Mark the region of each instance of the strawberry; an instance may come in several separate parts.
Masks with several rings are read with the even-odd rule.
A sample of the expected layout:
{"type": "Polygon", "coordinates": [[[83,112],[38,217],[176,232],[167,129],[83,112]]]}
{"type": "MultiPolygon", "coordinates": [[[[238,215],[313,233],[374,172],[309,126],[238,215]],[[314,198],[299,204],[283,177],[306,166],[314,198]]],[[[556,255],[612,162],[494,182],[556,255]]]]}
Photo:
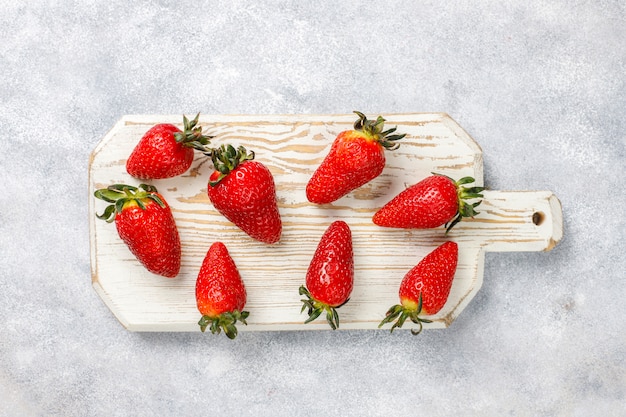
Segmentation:
{"type": "Polygon", "coordinates": [[[339,317],[336,309],[347,303],[353,288],[354,267],[351,231],[348,225],[343,221],[334,221],[327,229],[321,238],[308,269],[306,276],[306,286],[301,286],[299,290],[300,295],[307,297],[302,300],[303,304],[301,312],[308,308],[309,317],[304,323],[312,322],[325,311],[327,320],[333,331],[339,327],[339,317]]]}
{"type": "Polygon", "coordinates": [[[96,198],[111,203],[98,218],[111,222],[115,221],[116,227],[119,235],[133,254],[150,272],[170,278],[177,276],[180,270],[181,262],[181,246],[178,231],[170,207],[155,187],[143,183],[138,187],[121,184],[114,184],[105,189],[96,190],[94,194],[96,198]]]}
{"type": "Polygon", "coordinates": [[[402,327],[407,318],[420,326],[417,330],[412,330],[412,334],[418,334],[422,329],[422,323],[429,323],[433,321],[421,317],[420,314],[433,315],[441,310],[448,298],[457,266],[458,258],[458,245],[454,242],[448,241],[438,247],[427,255],[403,277],[399,290],[400,304],[392,306],[387,312],[385,317],[381,322],[378,327],[397,319],[391,328],[391,333],[397,327],[402,327]]]}
{"type": "Polygon", "coordinates": [[[203,333],[208,326],[213,334],[218,334],[223,330],[228,338],[234,339],[238,332],[235,324],[239,321],[247,325],[246,319],[249,315],[248,311],[243,311],[246,303],[246,289],[237,268],[226,247],[222,242],[215,242],[210,247],[202,263],[196,282],[196,297],[197,307],[202,316],[198,323],[203,333]]]}
{"type": "Polygon", "coordinates": [[[278,242],[282,232],[282,224],[277,204],[275,186],[272,174],[266,166],[254,160],[254,152],[249,152],[241,145],[237,150],[231,145],[224,145],[212,151],[212,158],[215,170],[210,176],[207,189],[208,196],[216,209],[229,220],[254,239],[270,244],[278,242]]]}
{"type": "Polygon", "coordinates": [[[184,131],[171,124],[157,124],[147,131],[135,147],[126,163],[126,171],[134,177],[142,179],[156,179],[169,178],[180,175],[187,171],[193,162],[194,154],[194,148],[206,154],[211,151],[205,147],[213,137],[203,135],[201,126],[197,126],[199,114],[191,122],[183,115],[184,131]]]}
{"type": "Polygon", "coordinates": [[[465,217],[473,217],[479,213],[474,210],[481,202],[468,203],[467,199],[482,198],[483,187],[463,187],[463,185],[475,182],[473,178],[465,177],[456,182],[447,176],[434,174],[411,186],[400,193],[373,215],[373,222],[379,226],[399,228],[433,228],[446,224],[446,234],[465,217]]]}
{"type": "Polygon", "coordinates": [[[341,132],[332,143],[330,151],[310,179],[306,187],[306,195],[308,200],[313,203],[320,204],[332,203],[355,189],[360,187],[380,175],[385,165],[385,156],[384,151],[397,149],[400,145],[395,142],[401,139],[406,135],[389,135],[397,130],[394,128],[383,131],[385,119],[379,116],[376,121],[368,120],[364,114],[354,111],[360,117],[354,124],[354,129],[341,132]]]}

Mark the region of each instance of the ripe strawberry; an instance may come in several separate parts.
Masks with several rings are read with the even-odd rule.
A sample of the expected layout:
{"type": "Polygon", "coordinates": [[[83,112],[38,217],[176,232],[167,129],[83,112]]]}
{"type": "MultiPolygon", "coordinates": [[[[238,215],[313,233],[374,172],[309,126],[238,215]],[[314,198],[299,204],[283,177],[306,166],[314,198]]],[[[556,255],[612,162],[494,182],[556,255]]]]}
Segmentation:
{"type": "Polygon", "coordinates": [[[473,217],[479,213],[474,210],[481,202],[468,203],[467,199],[482,198],[483,187],[463,187],[462,185],[474,182],[473,178],[465,177],[456,182],[452,179],[446,176],[435,174],[407,188],[380,209],[373,217],[373,222],[380,226],[400,228],[433,228],[446,224],[446,234],[464,217],[473,217]]]}
{"type": "Polygon", "coordinates": [[[298,293],[307,297],[302,300],[303,304],[301,312],[308,308],[309,317],[304,323],[312,322],[326,310],[326,319],[333,330],[339,327],[339,317],[336,309],[347,303],[353,288],[353,282],[354,270],[351,231],[348,225],[343,221],[335,221],[327,229],[323,235],[314,254],[306,275],[306,286],[301,286],[298,293]]]}
{"type": "Polygon", "coordinates": [[[422,329],[422,323],[429,323],[433,321],[420,317],[420,314],[431,315],[435,314],[441,310],[448,298],[458,262],[458,245],[454,242],[449,241],[444,243],[424,257],[421,261],[406,274],[401,283],[399,291],[400,304],[392,306],[387,312],[385,317],[381,322],[378,327],[397,319],[391,328],[391,333],[397,327],[402,327],[407,318],[420,326],[417,330],[412,330],[412,334],[418,334],[422,329]]]}
{"type": "Polygon", "coordinates": [[[212,158],[215,169],[209,179],[207,190],[208,196],[216,209],[223,215],[251,237],[262,242],[271,244],[279,241],[282,231],[282,224],[277,204],[275,186],[272,174],[266,166],[259,162],[253,161],[255,153],[247,151],[242,145],[237,149],[230,145],[222,145],[219,149],[212,150],[212,158]]]}
{"type": "Polygon", "coordinates": [[[229,339],[234,339],[238,332],[235,324],[239,321],[247,325],[246,320],[250,313],[244,310],[247,295],[245,287],[237,268],[226,247],[222,242],[215,242],[210,247],[202,263],[196,282],[196,297],[197,307],[202,316],[198,323],[203,333],[208,326],[213,334],[223,331],[229,339]]]}
{"type": "Polygon", "coordinates": [[[143,184],[137,187],[121,184],[114,184],[105,189],[95,190],[94,196],[109,203],[102,215],[96,216],[110,223],[114,221],[119,235],[134,255],[150,272],[170,278],[177,276],[181,265],[181,246],[179,236],[173,215],[169,206],[163,197],[154,186],[143,184]]]}
{"type": "Polygon", "coordinates": [[[383,131],[385,119],[379,116],[376,121],[369,121],[364,114],[354,111],[360,117],[354,124],[354,129],[341,132],[334,141],[328,154],[309,181],[306,187],[306,196],[311,203],[322,204],[329,203],[337,200],[355,189],[360,187],[380,175],[385,165],[384,149],[395,150],[400,146],[397,142],[406,135],[389,135],[397,130],[394,128],[383,131]]]}
{"type": "Polygon", "coordinates": [[[197,126],[199,113],[191,122],[183,115],[184,130],[182,131],[172,124],[158,124],[149,129],[140,140],[132,152],[126,163],[127,172],[134,177],[142,179],[155,179],[170,178],[182,174],[187,171],[193,162],[194,154],[194,148],[206,154],[211,151],[205,147],[213,137],[203,135],[201,126],[197,126]]]}

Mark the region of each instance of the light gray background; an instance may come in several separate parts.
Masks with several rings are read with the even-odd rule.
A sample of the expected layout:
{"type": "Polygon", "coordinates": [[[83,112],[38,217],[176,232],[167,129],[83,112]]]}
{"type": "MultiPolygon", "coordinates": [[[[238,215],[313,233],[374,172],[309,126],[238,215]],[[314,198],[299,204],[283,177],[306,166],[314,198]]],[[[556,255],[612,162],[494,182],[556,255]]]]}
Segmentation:
{"type": "Polygon", "coordinates": [[[212,1],[208,7],[190,1],[0,1],[0,245],[0,416],[283,416],[339,415],[626,416],[625,255],[626,7],[624,1],[394,1],[380,2],[212,1]],[[243,333],[234,341],[205,334],[136,334],[123,329],[93,290],[90,281],[87,178],[89,153],[123,114],[348,113],[356,109],[369,113],[447,111],[483,147],[486,186],[500,190],[552,190],[564,204],[565,239],[552,252],[487,254],[483,289],[450,328],[413,337],[407,332],[374,331],[243,333]]]}

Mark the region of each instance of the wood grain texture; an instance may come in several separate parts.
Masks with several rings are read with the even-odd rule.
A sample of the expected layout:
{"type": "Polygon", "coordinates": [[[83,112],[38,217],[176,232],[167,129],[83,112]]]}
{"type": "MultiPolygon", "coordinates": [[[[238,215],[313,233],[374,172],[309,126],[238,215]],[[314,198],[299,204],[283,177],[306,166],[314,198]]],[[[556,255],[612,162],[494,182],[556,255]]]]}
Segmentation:
{"type": "Polygon", "coordinates": [[[229,142],[255,151],[257,160],[267,165],[274,175],[283,227],[282,239],[278,244],[268,245],[254,241],[220,215],[212,206],[206,194],[208,178],[212,169],[211,160],[198,153],[190,171],[176,178],[151,181],[165,197],[172,208],[180,234],[183,252],[181,273],[174,279],[161,278],[146,271],[135,259],[117,235],[114,225],[97,219],[95,215],[102,212],[105,203],[94,198],[93,192],[114,183],[140,184],[125,172],[126,159],[142,135],[156,123],[182,124],[182,116],[124,116],[92,151],[89,173],[89,207],[92,277],[93,287],[123,326],[132,331],[199,331],[194,292],[197,273],[210,244],[218,240],[226,244],[246,284],[248,294],[249,326],[239,326],[240,331],[263,330],[312,330],[329,328],[323,318],[304,326],[298,287],[303,284],[309,262],[323,232],[332,221],[342,219],[350,225],[353,233],[355,261],[355,286],[349,303],[339,309],[341,329],[375,329],[389,306],[398,302],[397,290],[402,277],[425,255],[447,239],[459,243],[459,265],[448,302],[425,328],[448,327],[472,299],[483,283],[484,251],[539,251],[552,249],[562,237],[562,215],[559,200],[549,191],[487,191],[478,217],[462,221],[445,237],[443,228],[428,230],[407,230],[380,228],[370,221],[374,212],[406,187],[435,172],[454,177],[473,176],[481,186],[483,182],[482,152],[477,143],[447,115],[442,113],[386,114],[386,127],[398,126],[398,133],[408,133],[398,150],[387,153],[387,166],[380,177],[332,204],[318,206],[308,202],[305,195],[305,185],[338,133],[352,127],[355,115],[201,115],[200,122],[207,134],[214,135],[213,146],[229,142]]]}

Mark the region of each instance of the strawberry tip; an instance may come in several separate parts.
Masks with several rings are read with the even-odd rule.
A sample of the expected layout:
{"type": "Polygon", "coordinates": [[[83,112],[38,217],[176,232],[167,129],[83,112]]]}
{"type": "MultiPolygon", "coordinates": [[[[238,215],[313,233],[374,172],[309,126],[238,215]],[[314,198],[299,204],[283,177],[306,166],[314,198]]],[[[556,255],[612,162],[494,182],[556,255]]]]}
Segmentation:
{"type": "Polygon", "coordinates": [[[247,326],[247,319],[249,315],[249,311],[241,311],[235,310],[231,312],[225,312],[216,317],[212,317],[207,315],[202,316],[198,323],[202,332],[205,332],[208,327],[212,334],[219,334],[223,331],[230,340],[235,339],[238,333],[237,327],[235,325],[238,321],[247,326]]]}
{"type": "Polygon", "coordinates": [[[413,323],[419,326],[410,330],[413,335],[419,335],[423,329],[423,323],[432,323],[432,320],[426,319],[419,316],[422,311],[422,294],[420,293],[417,304],[417,308],[408,308],[398,304],[390,307],[385,316],[378,326],[379,329],[386,324],[394,322],[390,330],[390,334],[397,328],[402,328],[407,319],[410,319],[413,323]]]}
{"type": "Polygon", "coordinates": [[[94,197],[104,201],[110,203],[101,215],[96,214],[97,218],[104,220],[110,223],[114,220],[117,213],[121,213],[126,205],[131,202],[135,203],[142,209],[146,208],[145,202],[150,200],[156,203],[163,208],[165,204],[158,194],[157,188],[148,184],[141,184],[137,187],[124,184],[113,184],[104,189],[99,189],[94,192],[94,197]]]}
{"type": "Polygon", "coordinates": [[[181,131],[174,133],[174,137],[177,143],[180,143],[181,145],[195,149],[210,156],[210,149],[206,147],[214,137],[215,136],[204,135],[202,131],[202,127],[198,125],[200,112],[199,114],[198,112],[194,119],[190,120],[183,114],[183,131],[181,131]]]}
{"type": "Polygon", "coordinates": [[[307,310],[308,318],[303,322],[306,324],[313,321],[322,315],[322,313],[326,312],[326,320],[333,331],[339,328],[339,315],[336,309],[346,304],[349,300],[344,301],[341,305],[334,307],[314,299],[308,290],[304,285],[299,288],[299,294],[307,297],[301,300],[303,304],[301,309],[301,313],[307,310]]]}
{"type": "Polygon", "coordinates": [[[215,170],[220,173],[219,177],[213,181],[209,181],[210,186],[215,186],[231,172],[237,168],[238,166],[246,161],[252,160],[256,157],[254,151],[248,151],[244,146],[240,146],[237,148],[230,144],[224,144],[219,147],[211,150],[210,154],[215,170]]]}
{"type": "Polygon", "coordinates": [[[468,217],[472,218],[480,213],[474,209],[482,203],[482,200],[471,203],[467,200],[476,199],[481,199],[485,196],[481,192],[485,190],[485,187],[474,186],[472,187],[465,187],[465,185],[475,182],[474,178],[470,176],[463,177],[457,181],[446,175],[432,172],[433,175],[444,177],[451,181],[457,187],[458,203],[458,209],[453,219],[444,225],[446,229],[445,234],[447,235],[450,230],[464,218],[468,217]]]}
{"type": "Polygon", "coordinates": [[[387,150],[392,151],[397,149],[400,145],[397,141],[404,138],[407,134],[398,134],[390,135],[398,129],[396,127],[383,131],[385,119],[379,115],[375,121],[369,120],[367,118],[362,112],[355,111],[354,112],[360,118],[353,123],[354,130],[361,131],[378,142],[382,146],[387,150]]]}

